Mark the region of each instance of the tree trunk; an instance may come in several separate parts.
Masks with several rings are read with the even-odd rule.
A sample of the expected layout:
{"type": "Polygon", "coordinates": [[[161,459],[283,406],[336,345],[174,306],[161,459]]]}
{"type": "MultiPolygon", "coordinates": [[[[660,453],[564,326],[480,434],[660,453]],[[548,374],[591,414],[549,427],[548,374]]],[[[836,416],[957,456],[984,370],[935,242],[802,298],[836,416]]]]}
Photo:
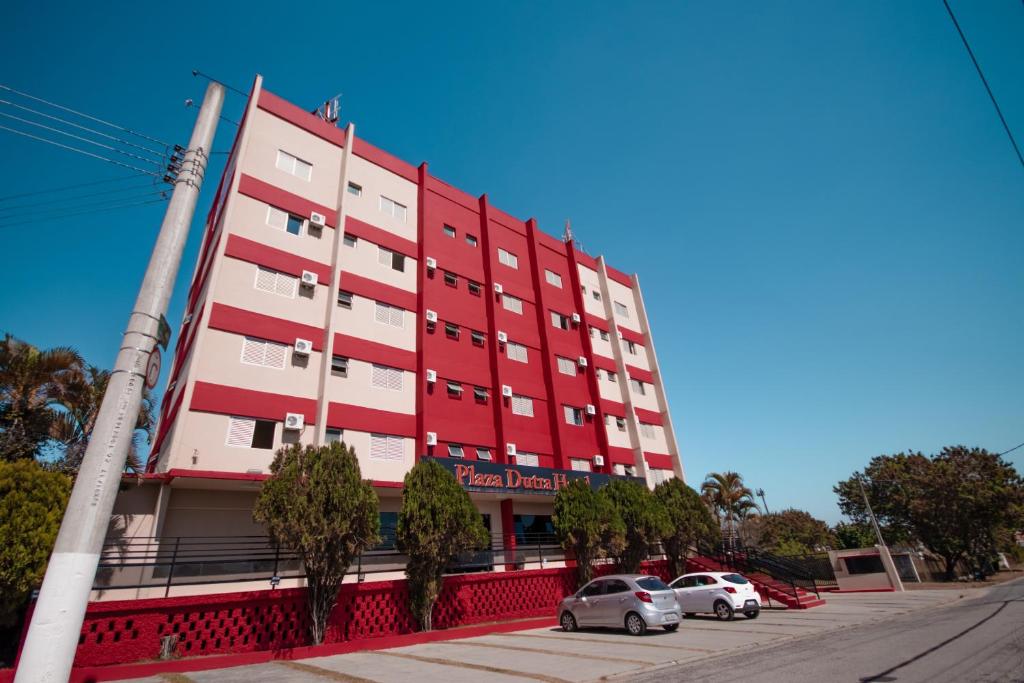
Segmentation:
{"type": "Polygon", "coordinates": [[[960,557],[959,555],[955,555],[951,556],[944,556],[945,570],[944,579],[947,581],[951,581],[955,580],[955,569],[960,557]]]}

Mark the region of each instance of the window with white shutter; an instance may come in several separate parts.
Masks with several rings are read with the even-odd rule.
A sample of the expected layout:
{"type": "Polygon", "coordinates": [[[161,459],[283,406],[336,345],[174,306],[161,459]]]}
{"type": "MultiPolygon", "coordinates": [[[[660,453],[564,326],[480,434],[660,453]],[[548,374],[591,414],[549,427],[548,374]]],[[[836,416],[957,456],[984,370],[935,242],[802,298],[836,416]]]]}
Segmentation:
{"type": "Polygon", "coordinates": [[[403,371],[400,369],[376,364],[372,364],[371,375],[371,386],[375,388],[379,388],[400,391],[403,387],[403,371]]]}
{"type": "Polygon", "coordinates": [[[377,301],[375,304],[375,321],[384,324],[400,328],[404,327],[404,309],[396,307],[377,301]]]}
{"type": "Polygon", "coordinates": [[[552,271],[545,269],[545,277],[547,282],[555,287],[562,288],[562,279],[560,275],[552,271]]]}
{"type": "Polygon", "coordinates": [[[577,376],[577,362],[571,359],[562,357],[557,357],[558,367],[560,373],[572,376],[577,376]]]}
{"type": "Polygon", "coordinates": [[[646,438],[651,439],[655,439],[655,430],[654,425],[646,423],[639,423],[641,435],[646,438]]]}
{"type": "Polygon", "coordinates": [[[282,150],[278,150],[276,164],[277,168],[290,174],[307,181],[311,179],[312,164],[304,161],[282,150]]]}
{"type": "Polygon", "coordinates": [[[373,433],[370,436],[370,459],[400,461],[404,459],[404,439],[400,436],[373,433]]]}
{"type": "Polygon", "coordinates": [[[509,359],[512,360],[524,363],[528,363],[528,348],[524,345],[512,342],[508,342],[506,345],[506,354],[509,359]]]}
{"type": "Polygon", "coordinates": [[[255,283],[255,288],[258,290],[276,294],[294,299],[298,285],[298,278],[284,273],[260,266],[258,266],[255,283]]]}
{"type": "Polygon", "coordinates": [[[448,452],[450,457],[464,458],[464,450],[461,444],[450,443],[448,446],[448,452]]]}
{"type": "Polygon", "coordinates": [[[535,467],[539,466],[539,458],[536,453],[522,452],[518,452],[516,455],[516,464],[523,466],[531,466],[535,467]]]}
{"type": "Polygon", "coordinates": [[[613,473],[616,475],[623,476],[626,474],[625,465],[623,464],[613,464],[613,473]]]}
{"type": "Polygon", "coordinates": [[[229,421],[226,444],[227,446],[236,447],[251,447],[256,422],[253,418],[230,417],[229,421]]]}
{"type": "Polygon", "coordinates": [[[575,458],[570,458],[571,468],[575,471],[584,471],[588,472],[592,470],[591,465],[591,461],[587,459],[575,458]]]}
{"type": "Polygon", "coordinates": [[[565,421],[568,424],[576,426],[581,426],[584,424],[583,415],[583,410],[575,407],[563,405],[565,421]]]}
{"type": "Polygon", "coordinates": [[[284,369],[287,355],[287,346],[273,342],[251,337],[244,337],[242,347],[241,362],[246,364],[255,365],[277,369],[284,369]]]}
{"type": "Polygon", "coordinates": [[[525,396],[517,395],[513,395],[512,400],[512,410],[513,414],[518,415],[532,417],[534,416],[534,410],[533,399],[525,396]]]}
{"type": "Polygon", "coordinates": [[[501,248],[498,248],[499,263],[518,270],[518,259],[516,255],[501,248]]]}
{"type": "Polygon", "coordinates": [[[614,305],[615,309],[615,313],[620,316],[629,319],[629,311],[627,306],[615,300],[614,305]]]}
{"type": "Polygon", "coordinates": [[[379,202],[379,210],[384,213],[395,218],[404,223],[407,217],[407,207],[381,194],[379,202]]]}
{"type": "Polygon", "coordinates": [[[505,309],[521,315],[523,312],[523,305],[522,300],[507,294],[502,294],[502,304],[505,309]]]}
{"type": "Polygon", "coordinates": [[[644,384],[642,381],[630,378],[630,385],[632,389],[634,394],[645,395],[646,393],[644,384]]]}

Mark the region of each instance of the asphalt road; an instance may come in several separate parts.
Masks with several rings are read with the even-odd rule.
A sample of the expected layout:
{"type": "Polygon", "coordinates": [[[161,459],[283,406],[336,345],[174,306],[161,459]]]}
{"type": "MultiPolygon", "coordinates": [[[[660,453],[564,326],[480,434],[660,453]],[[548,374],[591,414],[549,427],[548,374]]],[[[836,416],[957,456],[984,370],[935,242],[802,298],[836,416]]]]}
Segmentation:
{"type": "Polygon", "coordinates": [[[727,656],[664,668],[635,677],[638,681],[693,681],[714,682],[757,681],[794,683],[896,681],[902,683],[925,682],[1024,681],[1024,578],[995,587],[981,597],[894,618],[788,642],[731,653],[727,656]]]}

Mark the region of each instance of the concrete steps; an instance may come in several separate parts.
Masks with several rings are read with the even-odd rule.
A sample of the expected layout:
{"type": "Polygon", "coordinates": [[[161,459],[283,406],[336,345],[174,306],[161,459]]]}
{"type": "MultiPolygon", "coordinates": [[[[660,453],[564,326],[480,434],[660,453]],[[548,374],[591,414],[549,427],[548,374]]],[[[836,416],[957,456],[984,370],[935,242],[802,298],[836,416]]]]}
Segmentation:
{"type": "MultiPolygon", "coordinates": [[[[791,586],[771,577],[761,573],[743,573],[745,577],[752,582],[760,594],[791,609],[807,609],[824,605],[826,601],[802,589],[797,588],[795,597],[791,586]]],[[[711,558],[703,556],[696,556],[687,559],[687,572],[697,571],[720,572],[734,571],[711,558]]]]}

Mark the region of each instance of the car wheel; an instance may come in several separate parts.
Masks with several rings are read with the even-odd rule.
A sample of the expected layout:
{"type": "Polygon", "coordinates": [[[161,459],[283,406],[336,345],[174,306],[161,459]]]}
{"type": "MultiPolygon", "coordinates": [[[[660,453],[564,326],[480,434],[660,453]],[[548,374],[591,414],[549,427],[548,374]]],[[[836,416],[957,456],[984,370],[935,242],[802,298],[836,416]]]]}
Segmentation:
{"type": "Polygon", "coordinates": [[[714,608],[716,616],[721,620],[732,620],[734,617],[734,610],[726,601],[715,601],[714,608]]]}
{"type": "Polygon", "coordinates": [[[686,618],[694,618],[696,615],[696,613],[692,612],[687,612],[689,613],[685,613],[684,616],[686,618]]]}
{"type": "Polygon", "coordinates": [[[565,611],[560,618],[560,623],[561,627],[564,632],[571,632],[576,631],[578,627],[575,619],[571,612],[565,611]]]}
{"type": "Polygon", "coordinates": [[[645,634],[647,629],[647,625],[641,616],[633,611],[627,614],[625,621],[625,626],[627,631],[632,635],[637,636],[641,636],[645,634]]]}
{"type": "Polygon", "coordinates": [[[663,627],[665,631],[669,632],[673,632],[675,631],[679,628],[679,624],[677,623],[678,624],[674,624],[664,625],[663,627]]]}
{"type": "Polygon", "coordinates": [[[759,610],[754,610],[750,611],[744,612],[745,616],[749,619],[756,619],[759,615],[759,610]]]}

